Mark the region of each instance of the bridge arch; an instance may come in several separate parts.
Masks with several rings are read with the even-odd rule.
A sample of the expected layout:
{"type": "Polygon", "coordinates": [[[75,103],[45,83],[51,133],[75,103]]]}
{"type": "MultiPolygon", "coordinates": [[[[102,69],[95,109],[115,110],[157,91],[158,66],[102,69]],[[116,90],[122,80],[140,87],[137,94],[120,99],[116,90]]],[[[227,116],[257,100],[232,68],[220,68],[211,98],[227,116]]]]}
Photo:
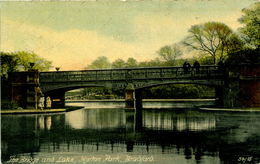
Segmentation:
{"type": "MultiPolygon", "coordinates": [[[[112,88],[112,85],[93,84],[84,84],[82,85],[73,85],[57,87],[46,88],[42,91],[45,96],[45,97],[50,96],[53,102],[53,107],[55,108],[64,107],[65,105],[65,96],[66,92],[77,89],[84,88],[94,88],[92,87],[104,88],[109,87],[107,88],[112,88]]],[[[118,88],[121,89],[123,88],[118,88]]]]}
{"type": "Polygon", "coordinates": [[[165,85],[174,84],[188,84],[203,85],[211,87],[223,87],[224,83],[223,81],[217,82],[211,82],[203,81],[199,82],[195,81],[174,81],[172,82],[168,82],[164,83],[162,82],[163,83],[148,84],[144,85],[140,84],[134,84],[135,88],[138,89],[148,88],[153,87],[165,85]]]}
{"type": "MultiPolygon", "coordinates": [[[[176,84],[176,85],[180,84],[197,85],[205,86],[209,87],[213,89],[213,97],[208,99],[215,99],[215,104],[216,106],[220,106],[224,103],[222,102],[223,96],[224,82],[218,83],[203,81],[199,82],[189,81],[175,81],[173,82],[161,83],[145,85],[140,85],[142,86],[135,85],[136,104],[137,108],[142,108],[142,100],[147,98],[144,94],[145,90],[144,92],[143,89],[155,87],[159,86],[176,84]]],[[[178,96],[170,91],[164,93],[167,95],[166,97],[172,99],[186,99],[185,97],[187,97],[187,99],[193,99],[193,96],[191,92],[187,93],[188,92],[185,93],[181,91],[177,93],[181,96],[178,98],[175,97],[178,96]],[[172,98],[169,97],[173,96],[172,97],[172,98]]],[[[194,93],[194,99],[199,98],[198,95],[200,93],[194,93]]],[[[165,99],[165,97],[159,97],[157,96],[153,98],[153,99],[157,99],[156,97],[163,99],[165,99]]]]}
{"type": "Polygon", "coordinates": [[[91,87],[112,87],[112,86],[97,84],[94,85],[90,84],[85,84],[81,85],[73,85],[53,87],[42,87],[41,89],[43,93],[55,91],[62,90],[66,91],[64,92],[68,91],[82,88],[91,87]]]}

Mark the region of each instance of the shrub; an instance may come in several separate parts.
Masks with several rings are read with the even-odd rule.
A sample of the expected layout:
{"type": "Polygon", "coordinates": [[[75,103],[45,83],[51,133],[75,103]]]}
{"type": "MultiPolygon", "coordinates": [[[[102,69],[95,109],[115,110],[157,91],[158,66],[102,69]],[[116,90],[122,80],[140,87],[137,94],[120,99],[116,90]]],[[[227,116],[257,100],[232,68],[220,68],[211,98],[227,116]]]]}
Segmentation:
{"type": "Polygon", "coordinates": [[[19,107],[17,103],[14,101],[9,101],[5,100],[1,102],[1,108],[2,110],[6,109],[10,110],[11,109],[17,109],[19,107]]]}

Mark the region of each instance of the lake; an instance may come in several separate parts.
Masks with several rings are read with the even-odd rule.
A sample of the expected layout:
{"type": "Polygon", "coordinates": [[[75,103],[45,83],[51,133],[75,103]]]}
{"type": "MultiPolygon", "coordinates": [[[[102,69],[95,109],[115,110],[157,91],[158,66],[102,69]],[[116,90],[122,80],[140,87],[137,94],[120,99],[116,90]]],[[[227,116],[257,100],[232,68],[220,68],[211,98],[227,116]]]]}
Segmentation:
{"type": "Polygon", "coordinates": [[[154,101],[156,102],[144,102],[144,109],[133,112],[124,111],[124,102],[67,102],[66,106],[83,106],[82,109],[64,113],[54,114],[12,115],[1,115],[1,157],[2,163],[76,163],[80,164],[87,163],[120,163],[139,164],[143,163],[166,164],[217,164],[240,163],[260,163],[260,113],[256,112],[236,112],[202,111],[196,110],[191,106],[195,103],[191,102],[182,106],[179,103],[176,107],[176,102],[154,101]]]}

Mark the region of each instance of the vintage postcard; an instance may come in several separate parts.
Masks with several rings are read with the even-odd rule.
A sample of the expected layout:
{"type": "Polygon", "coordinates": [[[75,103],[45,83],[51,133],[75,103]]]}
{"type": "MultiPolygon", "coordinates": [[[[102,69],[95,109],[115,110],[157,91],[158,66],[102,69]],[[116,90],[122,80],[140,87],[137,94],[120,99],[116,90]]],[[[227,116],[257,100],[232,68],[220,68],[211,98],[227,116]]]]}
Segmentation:
{"type": "Polygon", "coordinates": [[[129,164],[207,164],[260,163],[260,37],[260,2],[256,0],[13,0],[0,0],[1,14],[1,163],[6,164],[36,164],[40,163],[51,164],[57,163],[68,164],[124,163],[129,164]]]}

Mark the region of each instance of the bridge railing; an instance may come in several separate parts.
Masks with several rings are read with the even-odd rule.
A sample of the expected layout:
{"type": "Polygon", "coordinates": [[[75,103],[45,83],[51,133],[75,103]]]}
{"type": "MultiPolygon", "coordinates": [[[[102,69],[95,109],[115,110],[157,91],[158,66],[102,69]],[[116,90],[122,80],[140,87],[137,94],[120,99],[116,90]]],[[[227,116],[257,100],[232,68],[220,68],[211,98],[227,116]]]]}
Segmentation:
{"type": "Polygon", "coordinates": [[[91,70],[71,71],[66,71],[44,72],[40,72],[40,82],[66,82],[89,81],[93,81],[114,80],[126,80],[135,79],[139,80],[146,79],[165,79],[180,78],[178,79],[185,78],[189,78],[193,77],[204,78],[218,77],[223,76],[223,69],[216,66],[201,66],[199,69],[192,67],[186,70],[182,67],[158,67],[138,68],[116,69],[91,70]]]}

